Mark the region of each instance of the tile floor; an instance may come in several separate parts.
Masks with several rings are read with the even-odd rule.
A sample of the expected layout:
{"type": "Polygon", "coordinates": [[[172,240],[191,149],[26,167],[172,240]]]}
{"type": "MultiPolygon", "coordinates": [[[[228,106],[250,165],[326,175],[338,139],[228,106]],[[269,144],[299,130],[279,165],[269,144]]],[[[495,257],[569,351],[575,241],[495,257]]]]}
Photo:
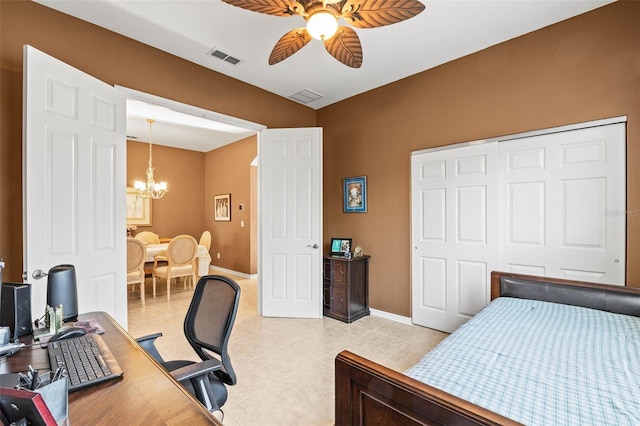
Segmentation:
{"type": "MultiPolygon", "coordinates": [[[[225,413],[224,424],[230,426],[273,425],[320,426],[334,424],[334,358],[341,351],[346,349],[396,370],[403,371],[418,361],[445,337],[445,333],[418,326],[407,325],[370,315],[349,324],[328,318],[318,319],[264,318],[257,314],[257,300],[256,281],[228,275],[237,281],[242,290],[239,309],[231,337],[229,351],[238,379],[238,384],[229,387],[229,397],[223,409],[225,413]]],[[[197,359],[183,335],[182,322],[191,298],[192,290],[184,290],[182,284],[172,284],[170,303],[166,298],[166,284],[159,285],[156,298],[151,297],[151,280],[147,279],[146,288],[147,300],[145,306],[141,303],[138,289],[129,288],[129,332],[134,338],[160,331],[164,334],[157,342],[157,346],[164,359],[197,359]]]]}

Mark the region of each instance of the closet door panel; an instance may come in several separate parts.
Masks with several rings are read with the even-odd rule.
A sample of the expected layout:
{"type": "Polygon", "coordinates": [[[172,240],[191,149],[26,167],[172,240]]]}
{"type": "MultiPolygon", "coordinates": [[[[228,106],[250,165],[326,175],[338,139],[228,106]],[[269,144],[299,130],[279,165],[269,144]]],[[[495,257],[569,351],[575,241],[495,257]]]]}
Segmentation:
{"type": "Polygon", "coordinates": [[[465,322],[489,302],[489,274],[497,265],[497,159],[497,143],[493,143],[412,156],[412,310],[414,323],[449,332],[465,322]]]}
{"type": "Polygon", "coordinates": [[[626,189],[625,125],[620,123],[511,140],[500,143],[501,174],[500,179],[505,188],[501,202],[507,228],[502,239],[500,256],[502,267],[510,271],[604,283],[625,285],[626,219],[626,189]]]}

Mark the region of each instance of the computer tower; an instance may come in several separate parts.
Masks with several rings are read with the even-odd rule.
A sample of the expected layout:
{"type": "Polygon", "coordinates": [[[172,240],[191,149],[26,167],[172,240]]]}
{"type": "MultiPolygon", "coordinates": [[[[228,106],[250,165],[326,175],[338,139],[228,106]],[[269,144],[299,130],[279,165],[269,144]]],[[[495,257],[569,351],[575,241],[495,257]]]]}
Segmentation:
{"type": "Polygon", "coordinates": [[[10,339],[14,339],[24,335],[32,333],[31,310],[31,285],[24,283],[2,283],[2,287],[0,299],[0,325],[10,327],[10,339]]]}

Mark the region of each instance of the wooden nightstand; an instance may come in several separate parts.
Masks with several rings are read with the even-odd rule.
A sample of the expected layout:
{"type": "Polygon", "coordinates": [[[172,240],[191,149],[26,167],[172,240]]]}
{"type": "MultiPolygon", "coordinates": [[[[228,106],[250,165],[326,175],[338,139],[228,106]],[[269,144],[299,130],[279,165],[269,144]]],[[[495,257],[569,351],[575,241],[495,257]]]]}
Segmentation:
{"type": "Polygon", "coordinates": [[[368,263],[370,255],[354,258],[347,258],[328,256],[324,257],[323,298],[323,315],[349,323],[369,314],[368,285],[368,263]]]}

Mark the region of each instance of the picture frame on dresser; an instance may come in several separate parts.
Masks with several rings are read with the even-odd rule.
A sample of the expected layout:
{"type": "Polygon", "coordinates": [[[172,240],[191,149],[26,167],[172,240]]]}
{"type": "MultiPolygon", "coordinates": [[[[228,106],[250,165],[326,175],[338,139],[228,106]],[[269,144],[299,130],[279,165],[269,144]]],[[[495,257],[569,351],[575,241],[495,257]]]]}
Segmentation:
{"type": "Polygon", "coordinates": [[[330,256],[346,256],[351,250],[352,238],[331,238],[330,251],[330,256]]]}

